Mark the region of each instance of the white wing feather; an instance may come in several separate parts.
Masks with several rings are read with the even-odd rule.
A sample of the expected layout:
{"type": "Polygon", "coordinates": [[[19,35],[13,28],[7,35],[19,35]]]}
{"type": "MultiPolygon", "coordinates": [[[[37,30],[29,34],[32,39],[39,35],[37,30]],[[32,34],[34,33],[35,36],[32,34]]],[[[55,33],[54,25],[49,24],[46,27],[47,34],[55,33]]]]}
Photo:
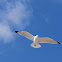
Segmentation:
{"type": "Polygon", "coordinates": [[[62,44],[60,43],[59,42],[54,40],[50,38],[38,38],[40,44],[41,43],[47,43],[58,44],[62,44]]]}
{"type": "Polygon", "coordinates": [[[24,36],[33,41],[34,40],[34,36],[28,32],[24,31],[13,31],[15,32],[23,36],[24,36]]]}

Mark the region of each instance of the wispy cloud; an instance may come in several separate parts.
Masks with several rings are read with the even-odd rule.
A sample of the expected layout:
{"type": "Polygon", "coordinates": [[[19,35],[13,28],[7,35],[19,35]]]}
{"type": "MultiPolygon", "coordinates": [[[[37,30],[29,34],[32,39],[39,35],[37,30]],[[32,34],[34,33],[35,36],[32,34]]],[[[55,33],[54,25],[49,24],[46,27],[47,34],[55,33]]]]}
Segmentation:
{"type": "Polygon", "coordinates": [[[1,22],[0,25],[0,38],[4,41],[6,42],[10,40],[10,37],[12,40],[13,36],[13,35],[10,28],[8,24],[4,22],[1,22]]]}
{"type": "Polygon", "coordinates": [[[29,0],[23,0],[19,1],[21,0],[16,1],[18,0],[13,0],[9,2],[8,0],[4,0],[4,1],[1,0],[0,3],[1,3],[0,6],[0,21],[1,19],[0,24],[0,39],[2,39],[6,42],[8,42],[10,40],[14,39],[14,35],[12,31],[15,30],[20,29],[18,30],[23,30],[25,27],[29,25],[29,19],[32,14],[32,10],[29,8],[31,8],[29,2],[31,1],[29,0]]]}
{"type": "Polygon", "coordinates": [[[42,17],[44,22],[48,24],[50,23],[50,17],[47,15],[43,15],[42,17]]]}

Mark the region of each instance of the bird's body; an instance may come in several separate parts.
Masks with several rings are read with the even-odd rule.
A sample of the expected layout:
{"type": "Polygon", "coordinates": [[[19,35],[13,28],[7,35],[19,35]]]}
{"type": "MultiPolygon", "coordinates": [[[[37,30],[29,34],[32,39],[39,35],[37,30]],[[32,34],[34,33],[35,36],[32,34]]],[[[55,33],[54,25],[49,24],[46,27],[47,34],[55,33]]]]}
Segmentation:
{"type": "Polygon", "coordinates": [[[33,40],[34,44],[36,44],[38,43],[38,35],[37,35],[35,36],[34,37],[34,42],[33,40]]]}
{"type": "Polygon", "coordinates": [[[35,37],[34,35],[34,40],[32,44],[31,45],[32,47],[37,48],[41,47],[39,43],[38,45],[39,41],[38,40],[38,35],[36,35],[35,37]]]}
{"type": "Polygon", "coordinates": [[[13,31],[19,34],[24,36],[33,41],[34,42],[30,45],[35,48],[40,48],[42,46],[38,43],[45,43],[58,44],[62,44],[62,43],[56,41],[52,39],[47,37],[41,38],[38,37],[38,35],[34,36],[31,34],[25,31],[13,31]]]}

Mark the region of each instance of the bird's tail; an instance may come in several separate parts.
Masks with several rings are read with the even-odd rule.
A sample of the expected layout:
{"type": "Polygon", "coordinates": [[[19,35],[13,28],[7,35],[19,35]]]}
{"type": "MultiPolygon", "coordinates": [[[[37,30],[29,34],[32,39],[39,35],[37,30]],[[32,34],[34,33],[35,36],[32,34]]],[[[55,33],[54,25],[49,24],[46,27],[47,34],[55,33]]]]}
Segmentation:
{"type": "Polygon", "coordinates": [[[42,46],[40,44],[34,45],[34,43],[32,43],[31,46],[35,48],[40,48],[42,46]]]}

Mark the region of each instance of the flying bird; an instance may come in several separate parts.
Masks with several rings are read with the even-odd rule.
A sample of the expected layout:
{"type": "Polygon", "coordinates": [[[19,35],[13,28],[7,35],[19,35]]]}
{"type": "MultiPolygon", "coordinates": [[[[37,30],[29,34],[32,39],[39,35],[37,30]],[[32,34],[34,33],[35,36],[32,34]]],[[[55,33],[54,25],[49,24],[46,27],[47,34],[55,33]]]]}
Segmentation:
{"type": "Polygon", "coordinates": [[[34,42],[30,45],[35,48],[40,48],[42,46],[38,43],[45,43],[58,44],[62,44],[62,43],[59,42],[47,37],[43,37],[41,38],[37,36],[39,35],[34,36],[28,32],[24,31],[13,31],[15,32],[23,36],[24,36],[33,41],[34,42]]]}

